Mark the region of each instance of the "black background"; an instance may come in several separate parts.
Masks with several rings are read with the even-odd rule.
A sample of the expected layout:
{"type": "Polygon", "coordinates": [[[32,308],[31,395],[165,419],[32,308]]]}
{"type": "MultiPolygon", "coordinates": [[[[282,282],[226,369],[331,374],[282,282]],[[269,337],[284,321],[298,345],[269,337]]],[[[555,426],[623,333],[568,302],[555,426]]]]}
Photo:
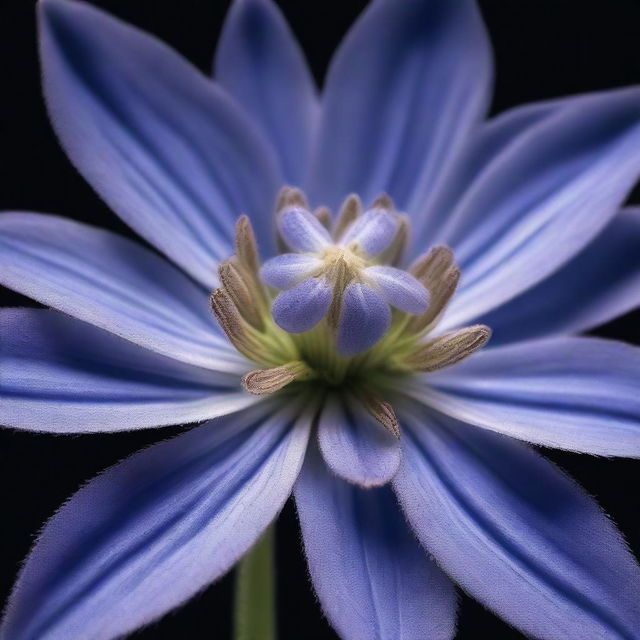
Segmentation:
{"type": "MultiPolygon", "coordinates": [[[[494,113],[523,102],[586,91],[640,83],[640,0],[485,0],[480,2],[494,45],[498,70],[494,113]]],[[[57,144],[46,117],[40,93],[33,1],[29,0],[0,0],[0,209],[22,209],[58,213],[132,235],[74,171],[57,144]]],[[[143,446],[177,433],[173,428],[126,434],[78,436],[49,436],[0,430],[0,599],[4,600],[35,534],[49,516],[83,481],[143,446]]],[[[228,2],[220,0],[102,0],[93,3],[165,39],[204,71],[209,69],[213,49],[228,2]]],[[[293,507],[288,504],[278,524],[278,586],[280,639],[285,640],[336,638],[320,613],[307,577],[293,507]]],[[[640,551],[640,463],[626,460],[609,460],[549,451],[545,453],[575,477],[593,495],[618,524],[637,555],[640,551]]],[[[320,82],[331,53],[365,1],[285,0],[279,2],[308,55],[314,74],[320,82]]],[[[135,636],[146,639],[184,639],[227,638],[230,634],[231,576],[226,577],[186,606],[135,636]]],[[[458,639],[463,640],[485,638],[503,640],[523,637],[469,599],[462,595],[458,639]]],[[[640,344],[640,311],[598,329],[595,333],[640,344]]],[[[1,289],[2,304],[35,306],[31,301],[1,289]]]]}

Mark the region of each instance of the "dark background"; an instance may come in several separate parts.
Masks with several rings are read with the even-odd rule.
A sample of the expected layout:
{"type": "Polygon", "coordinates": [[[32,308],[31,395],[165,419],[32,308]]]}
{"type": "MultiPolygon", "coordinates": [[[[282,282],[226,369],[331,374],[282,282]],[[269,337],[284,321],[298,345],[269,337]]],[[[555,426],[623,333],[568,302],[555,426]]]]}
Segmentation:
{"type": "MultiPolygon", "coordinates": [[[[497,65],[497,82],[494,113],[523,102],[586,91],[640,83],[640,0],[485,0],[480,3],[494,43],[497,65]]],[[[33,0],[0,0],[0,73],[2,79],[0,105],[0,209],[22,209],[58,213],[132,235],[74,171],[57,144],[46,117],[40,93],[33,0]]],[[[82,482],[143,446],[177,433],[173,428],[125,434],[77,436],[50,436],[0,430],[0,600],[5,601],[21,562],[41,525],[82,482]]],[[[166,40],[202,69],[208,71],[215,42],[228,2],[221,0],[98,0],[94,3],[166,40]]],[[[336,638],[320,613],[307,577],[294,510],[289,503],[278,524],[279,618],[280,640],[336,638]]],[[[575,477],[617,522],[635,553],[640,553],[640,463],[626,460],[608,460],[551,451],[545,453],[575,477]]],[[[317,79],[321,80],[331,53],[365,1],[281,0],[282,7],[306,51],[317,79]]],[[[231,576],[227,576],[200,596],[159,623],[135,635],[146,640],[225,638],[230,636],[231,576]]],[[[505,640],[523,637],[465,596],[461,597],[459,640],[486,638],[505,640]]],[[[640,311],[600,328],[594,333],[640,344],[640,311]]],[[[30,300],[0,289],[1,304],[36,306],[30,300]]]]}

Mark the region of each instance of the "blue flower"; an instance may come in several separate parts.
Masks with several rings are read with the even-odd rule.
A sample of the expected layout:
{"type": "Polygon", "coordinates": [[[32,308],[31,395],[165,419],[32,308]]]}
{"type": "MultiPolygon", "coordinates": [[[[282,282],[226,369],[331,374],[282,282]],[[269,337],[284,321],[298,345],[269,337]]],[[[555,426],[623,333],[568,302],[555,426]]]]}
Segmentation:
{"type": "Polygon", "coordinates": [[[39,5],[44,88],[52,122],[73,163],[111,208],[160,253],[112,233],[51,215],[9,212],[0,216],[0,282],[56,310],[3,309],[0,318],[3,349],[0,422],[11,427],[57,433],[104,432],[195,422],[204,423],[122,461],[80,489],[46,525],[23,568],[6,610],[2,638],[114,638],[155,620],[227,572],[253,545],[294,491],[312,580],[327,618],[344,639],[453,638],[457,611],[453,581],[525,634],[544,639],[640,638],[640,570],[616,529],[587,494],[526,443],[606,456],[640,457],[639,349],[612,341],[573,336],[634,307],[640,299],[640,210],[621,208],[640,171],[640,88],[628,88],[524,106],[483,123],[491,88],[491,57],[482,21],[473,0],[372,1],[335,55],[320,101],[289,27],[269,0],[237,0],[231,7],[216,54],[213,82],[157,40],[79,1],[44,0],[39,5]],[[271,210],[279,192],[278,230],[294,253],[278,252],[271,210]],[[360,200],[371,212],[357,216],[360,200]]]}

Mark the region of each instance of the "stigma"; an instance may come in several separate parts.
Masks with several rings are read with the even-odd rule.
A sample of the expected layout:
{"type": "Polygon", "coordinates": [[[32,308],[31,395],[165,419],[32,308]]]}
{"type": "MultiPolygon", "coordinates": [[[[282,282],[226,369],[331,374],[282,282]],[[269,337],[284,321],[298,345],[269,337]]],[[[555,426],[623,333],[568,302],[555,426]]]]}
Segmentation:
{"type": "Polygon", "coordinates": [[[411,274],[394,266],[402,255],[406,241],[406,219],[395,210],[390,198],[381,196],[364,212],[357,196],[349,196],[339,213],[336,223],[332,224],[330,213],[324,208],[321,216],[312,214],[300,192],[290,188],[279,199],[280,207],[276,215],[281,244],[290,249],[264,263],[260,273],[263,282],[281,292],[275,299],[272,310],[274,321],[288,333],[303,333],[312,329],[325,318],[335,334],[336,347],[340,355],[352,356],[370,349],[387,333],[392,321],[392,309],[409,314],[421,315],[429,306],[429,294],[424,285],[411,274]]]}

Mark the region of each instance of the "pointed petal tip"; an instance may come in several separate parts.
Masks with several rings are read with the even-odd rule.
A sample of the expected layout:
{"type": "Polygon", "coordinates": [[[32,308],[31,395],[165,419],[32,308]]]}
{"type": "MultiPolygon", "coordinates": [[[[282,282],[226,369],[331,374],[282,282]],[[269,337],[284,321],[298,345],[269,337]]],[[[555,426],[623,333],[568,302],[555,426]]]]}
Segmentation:
{"type": "Polygon", "coordinates": [[[100,9],[79,0],[39,0],[37,4],[36,10],[41,26],[46,26],[50,28],[54,28],[64,22],[68,24],[83,13],[88,14],[105,14],[100,9]]]}
{"type": "Polygon", "coordinates": [[[328,397],[319,419],[318,434],[318,445],[327,466],[338,476],[350,483],[366,489],[370,489],[388,484],[395,476],[401,464],[401,443],[398,437],[373,414],[370,408],[357,399],[340,399],[336,397],[328,397]]]}

